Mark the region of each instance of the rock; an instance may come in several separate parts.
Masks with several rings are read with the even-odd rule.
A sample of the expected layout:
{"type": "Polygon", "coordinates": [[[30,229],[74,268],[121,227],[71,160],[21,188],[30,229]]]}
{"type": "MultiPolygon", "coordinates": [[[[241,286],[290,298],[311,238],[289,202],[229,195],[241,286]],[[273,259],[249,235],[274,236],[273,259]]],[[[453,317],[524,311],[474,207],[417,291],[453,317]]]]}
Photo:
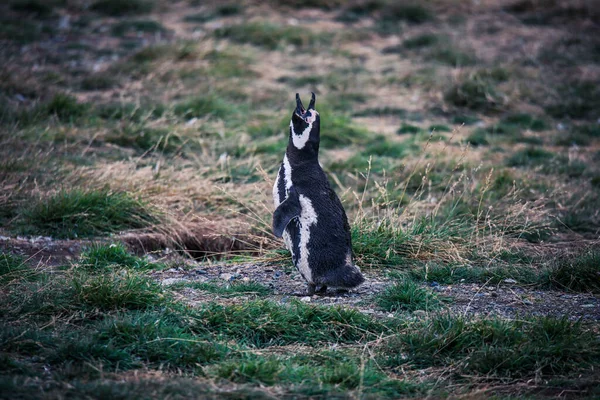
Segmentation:
{"type": "Polygon", "coordinates": [[[194,273],[198,274],[199,275],[204,275],[208,274],[208,272],[204,270],[200,269],[196,269],[195,271],[194,269],[194,273]]]}
{"type": "Polygon", "coordinates": [[[594,304],[583,304],[585,305],[581,305],[581,307],[586,308],[592,308],[597,306],[594,304]]]}
{"type": "Polygon", "coordinates": [[[433,287],[438,287],[439,285],[439,283],[435,281],[434,281],[430,283],[430,286],[433,287]]]}
{"type": "Polygon", "coordinates": [[[311,302],[311,298],[310,296],[307,296],[303,297],[300,299],[301,301],[306,303],[311,302]]]}
{"type": "Polygon", "coordinates": [[[250,278],[249,277],[246,277],[242,278],[242,281],[246,283],[249,282],[250,282],[250,278]]]}
{"type": "Polygon", "coordinates": [[[227,273],[223,273],[219,275],[219,278],[224,280],[227,281],[232,281],[237,277],[233,274],[227,273]]]}
{"type": "Polygon", "coordinates": [[[503,280],[504,283],[513,284],[517,283],[517,281],[513,279],[509,278],[503,280]]]}
{"type": "Polygon", "coordinates": [[[161,284],[164,286],[167,286],[182,282],[187,282],[190,280],[183,278],[168,278],[163,280],[162,280],[161,284]]]}

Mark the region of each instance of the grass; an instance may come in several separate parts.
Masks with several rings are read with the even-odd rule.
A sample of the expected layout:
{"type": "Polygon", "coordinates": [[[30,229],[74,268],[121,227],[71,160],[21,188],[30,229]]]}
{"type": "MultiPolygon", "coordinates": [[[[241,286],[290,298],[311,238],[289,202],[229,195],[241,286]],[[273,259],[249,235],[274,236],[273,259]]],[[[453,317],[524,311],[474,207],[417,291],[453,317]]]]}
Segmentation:
{"type": "Polygon", "coordinates": [[[23,257],[15,255],[2,251],[0,251],[0,284],[5,284],[13,281],[26,280],[36,280],[38,276],[37,272],[27,265],[25,260],[23,257]]]}
{"type": "Polygon", "coordinates": [[[58,93],[47,103],[41,106],[44,113],[50,116],[54,116],[59,120],[65,122],[70,122],[86,114],[89,108],[88,104],[80,103],[74,96],[66,94],[58,93]]]}
{"type": "Polygon", "coordinates": [[[250,295],[265,296],[271,294],[272,290],[268,287],[256,282],[247,282],[235,281],[226,285],[219,285],[213,282],[200,282],[184,283],[179,286],[187,287],[209,293],[217,294],[221,296],[228,297],[250,295]]]}
{"type": "Polygon", "coordinates": [[[216,94],[209,94],[205,95],[199,95],[188,100],[175,105],[174,110],[175,114],[184,118],[199,118],[208,116],[222,119],[235,114],[238,112],[235,106],[216,94]]]}
{"type": "Polygon", "coordinates": [[[384,350],[386,365],[393,368],[405,365],[411,365],[418,368],[426,368],[436,366],[449,367],[457,373],[465,375],[478,374],[492,379],[496,377],[521,378],[538,376],[542,377],[588,370],[595,363],[594,359],[600,354],[600,343],[591,331],[578,322],[572,322],[567,319],[539,318],[514,320],[490,319],[472,321],[448,315],[442,315],[431,320],[420,323],[407,333],[393,338],[384,350]]]}
{"type": "Polygon", "coordinates": [[[452,47],[453,46],[446,45],[434,49],[428,54],[428,58],[440,63],[451,66],[456,68],[461,67],[474,65],[478,62],[475,56],[465,51],[460,50],[452,47]]]}
{"type": "Polygon", "coordinates": [[[384,21],[405,21],[414,24],[421,24],[433,20],[435,15],[427,8],[415,2],[400,3],[396,2],[388,2],[382,9],[380,19],[384,21]]]}
{"type": "Polygon", "coordinates": [[[402,43],[402,46],[407,49],[418,49],[432,46],[437,44],[440,40],[439,36],[434,34],[422,34],[417,36],[407,39],[402,43]]]}
{"type": "MultiPolygon", "coordinates": [[[[410,270],[409,275],[411,278],[420,281],[435,282],[445,285],[450,285],[464,283],[471,283],[488,284],[493,285],[502,283],[505,279],[514,279],[518,284],[525,285],[537,285],[545,288],[548,284],[548,273],[547,269],[543,269],[537,270],[527,263],[528,259],[517,258],[517,261],[521,262],[525,261],[525,264],[487,266],[485,267],[478,266],[456,265],[445,263],[427,263],[420,267],[415,267],[410,270]]],[[[511,254],[504,255],[510,260],[515,257],[511,254]]]]}
{"type": "Polygon", "coordinates": [[[122,243],[105,244],[97,243],[83,250],[80,257],[79,265],[90,271],[95,271],[100,272],[104,271],[108,268],[126,268],[136,270],[145,270],[158,267],[161,264],[153,264],[145,260],[130,253],[122,243]]]}
{"type": "Polygon", "coordinates": [[[208,303],[198,311],[193,329],[200,334],[211,333],[220,337],[234,339],[237,343],[255,347],[263,347],[298,343],[315,344],[320,342],[343,343],[352,343],[362,340],[366,337],[374,337],[390,328],[357,311],[348,309],[332,307],[309,306],[297,301],[285,306],[266,300],[254,300],[245,303],[227,306],[214,303],[208,303]]]}
{"type": "Polygon", "coordinates": [[[557,260],[551,268],[549,279],[551,284],[558,289],[587,293],[600,293],[600,253],[596,250],[590,250],[577,255],[557,260]]]}
{"type": "Polygon", "coordinates": [[[153,0],[98,0],[91,4],[90,9],[93,11],[110,16],[116,16],[133,15],[146,14],[150,12],[154,9],[155,4],[153,0]]]}
{"type": "Polygon", "coordinates": [[[182,139],[165,128],[153,128],[141,125],[133,124],[126,124],[118,127],[107,135],[104,139],[106,143],[112,143],[120,146],[133,148],[145,152],[155,149],[165,153],[173,153],[182,147],[182,139]]]}
{"type": "Polygon", "coordinates": [[[394,312],[399,311],[433,310],[439,307],[440,303],[439,299],[433,293],[422,287],[418,284],[411,280],[405,279],[390,286],[377,296],[376,301],[377,304],[382,310],[394,312]]]}
{"type": "Polygon", "coordinates": [[[61,0],[53,1],[47,1],[43,2],[38,0],[14,0],[10,2],[10,9],[18,12],[35,15],[38,18],[47,18],[53,15],[55,7],[61,3],[61,0]]]}
{"type": "Polygon", "coordinates": [[[115,270],[101,275],[86,275],[76,276],[72,281],[74,300],[77,304],[83,304],[94,309],[106,311],[122,309],[143,309],[155,307],[163,304],[165,299],[160,285],[150,278],[128,270],[115,270]]]}
{"type": "Polygon", "coordinates": [[[600,109],[600,90],[595,82],[589,81],[577,81],[561,87],[559,99],[557,102],[550,104],[545,107],[545,111],[551,116],[555,118],[590,119],[598,118],[598,109],[600,109]]]}
{"type": "Polygon", "coordinates": [[[86,91],[103,90],[110,89],[118,85],[119,79],[111,74],[106,72],[102,72],[86,76],[81,81],[81,89],[86,91]]]}
{"type": "Polygon", "coordinates": [[[156,218],[144,203],[123,192],[112,192],[107,189],[97,190],[82,190],[75,189],[61,191],[47,198],[37,200],[19,216],[19,230],[27,234],[51,236],[55,238],[75,238],[90,237],[132,229],[142,228],[156,222],[156,218]]]}
{"type": "Polygon", "coordinates": [[[292,26],[285,26],[269,22],[249,22],[247,23],[220,28],[214,31],[214,35],[218,38],[230,40],[237,43],[248,44],[272,50],[276,49],[283,45],[293,45],[299,48],[305,49],[319,45],[327,45],[331,40],[330,36],[325,33],[314,33],[300,30],[292,26]]]}
{"type": "Polygon", "coordinates": [[[419,133],[423,131],[420,127],[408,124],[403,124],[397,131],[398,134],[415,134],[419,133]]]}
{"type": "Polygon", "coordinates": [[[219,18],[232,16],[241,14],[244,10],[243,6],[233,3],[229,3],[227,4],[221,4],[216,6],[214,10],[207,11],[193,14],[185,16],[183,20],[190,23],[202,23],[210,21],[219,18]]]}
{"type": "Polygon", "coordinates": [[[527,16],[568,7],[543,30],[533,25],[514,42],[521,15],[513,19],[516,30],[502,25],[502,8],[493,2],[447,7],[439,2],[309,0],[230,3],[134,1],[69,1],[13,0],[1,7],[0,38],[10,56],[0,69],[0,237],[0,392],[18,398],[218,398],[323,398],[486,397],[508,398],[598,395],[598,324],[587,300],[598,293],[598,251],[581,249],[581,243],[598,239],[600,179],[595,71],[598,58],[592,29],[573,29],[596,16],[572,18],[570,6],[527,1],[527,16]],[[289,255],[270,233],[272,183],[287,142],[295,88],[316,92],[323,127],[320,159],[350,218],[356,262],[369,280],[380,276],[387,290],[365,296],[363,289],[333,298],[295,300],[281,280],[296,279],[289,255]],[[542,313],[549,304],[485,305],[504,317],[491,317],[443,300],[436,284],[457,287],[496,285],[524,294],[552,290],[538,298],[565,293],[564,308],[580,306],[581,322],[531,318],[522,312],[542,313]],[[164,248],[166,263],[152,261],[157,253],[134,253],[118,241],[122,231],[152,250],[176,241],[198,254],[208,282],[180,279],[194,262],[164,248]],[[261,278],[204,254],[218,251],[226,258],[249,246],[255,262],[267,261],[261,278]],[[242,276],[230,282],[215,277],[231,267],[242,276]],[[342,12],[357,24],[343,25],[333,21],[342,12]],[[571,256],[550,257],[549,250],[558,246],[571,256]],[[567,78],[578,70],[584,78],[567,78]],[[542,35],[550,28],[556,39],[542,35]],[[466,137],[477,149],[460,142],[466,137]]]}
{"type": "Polygon", "coordinates": [[[164,27],[160,22],[153,20],[128,20],[120,21],[116,23],[111,26],[111,31],[112,35],[119,37],[125,36],[130,33],[135,33],[139,32],[146,33],[164,33],[167,31],[164,27]]]}
{"type": "Polygon", "coordinates": [[[507,157],[506,164],[509,166],[515,167],[532,166],[537,166],[541,165],[555,157],[553,153],[539,148],[533,147],[528,147],[524,149],[516,152],[508,158],[507,157]]]}

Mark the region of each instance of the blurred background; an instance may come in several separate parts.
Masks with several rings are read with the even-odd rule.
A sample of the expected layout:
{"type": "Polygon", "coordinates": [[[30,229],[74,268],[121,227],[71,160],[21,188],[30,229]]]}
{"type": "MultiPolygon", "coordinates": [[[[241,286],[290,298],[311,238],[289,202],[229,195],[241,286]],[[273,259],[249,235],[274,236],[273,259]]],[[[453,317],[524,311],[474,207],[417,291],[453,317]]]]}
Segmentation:
{"type": "Polygon", "coordinates": [[[475,248],[528,242],[597,240],[600,223],[600,2],[592,0],[463,0],[393,1],[388,0],[222,1],[178,0],[6,0],[0,7],[0,223],[2,235],[35,235],[72,239],[130,231],[129,239],[147,249],[178,243],[198,256],[248,250],[259,252],[282,246],[270,235],[271,185],[284,153],[296,91],[306,98],[314,90],[322,120],[321,162],[350,215],[358,258],[365,264],[392,263],[391,254],[422,258],[450,248],[451,257],[466,258],[475,248]],[[394,240],[407,237],[430,246],[429,254],[395,246],[394,240]],[[370,250],[386,238],[378,254],[370,250]]]}

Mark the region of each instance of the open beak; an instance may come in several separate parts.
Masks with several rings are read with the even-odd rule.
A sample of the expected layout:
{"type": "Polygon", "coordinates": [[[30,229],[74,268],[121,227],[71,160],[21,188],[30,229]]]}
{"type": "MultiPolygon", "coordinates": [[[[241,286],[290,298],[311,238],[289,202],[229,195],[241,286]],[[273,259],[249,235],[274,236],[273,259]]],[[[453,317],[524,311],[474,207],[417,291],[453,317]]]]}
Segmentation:
{"type": "Polygon", "coordinates": [[[306,116],[307,111],[312,110],[314,110],[315,102],[315,94],[311,92],[311,100],[308,109],[305,109],[298,93],[296,93],[296,104],[297,104],[295,112],[298,116],[304,119],[308,116],[306,116]]]}

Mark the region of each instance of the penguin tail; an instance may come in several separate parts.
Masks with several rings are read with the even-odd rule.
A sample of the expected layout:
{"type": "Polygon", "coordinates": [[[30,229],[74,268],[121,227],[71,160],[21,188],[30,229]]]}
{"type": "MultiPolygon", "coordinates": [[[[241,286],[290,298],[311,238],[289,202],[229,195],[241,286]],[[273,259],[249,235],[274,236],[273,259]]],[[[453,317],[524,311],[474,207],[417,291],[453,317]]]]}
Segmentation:
{"type": "Polygon", "coordinates": [[[356,287],[363,283],[365,280],[358,267],[351,264],[338,269],[332,271],[327,275],[324,283],[329,286],[334,287],[343,288],[347,288],[347,289],[356,287]]]}

